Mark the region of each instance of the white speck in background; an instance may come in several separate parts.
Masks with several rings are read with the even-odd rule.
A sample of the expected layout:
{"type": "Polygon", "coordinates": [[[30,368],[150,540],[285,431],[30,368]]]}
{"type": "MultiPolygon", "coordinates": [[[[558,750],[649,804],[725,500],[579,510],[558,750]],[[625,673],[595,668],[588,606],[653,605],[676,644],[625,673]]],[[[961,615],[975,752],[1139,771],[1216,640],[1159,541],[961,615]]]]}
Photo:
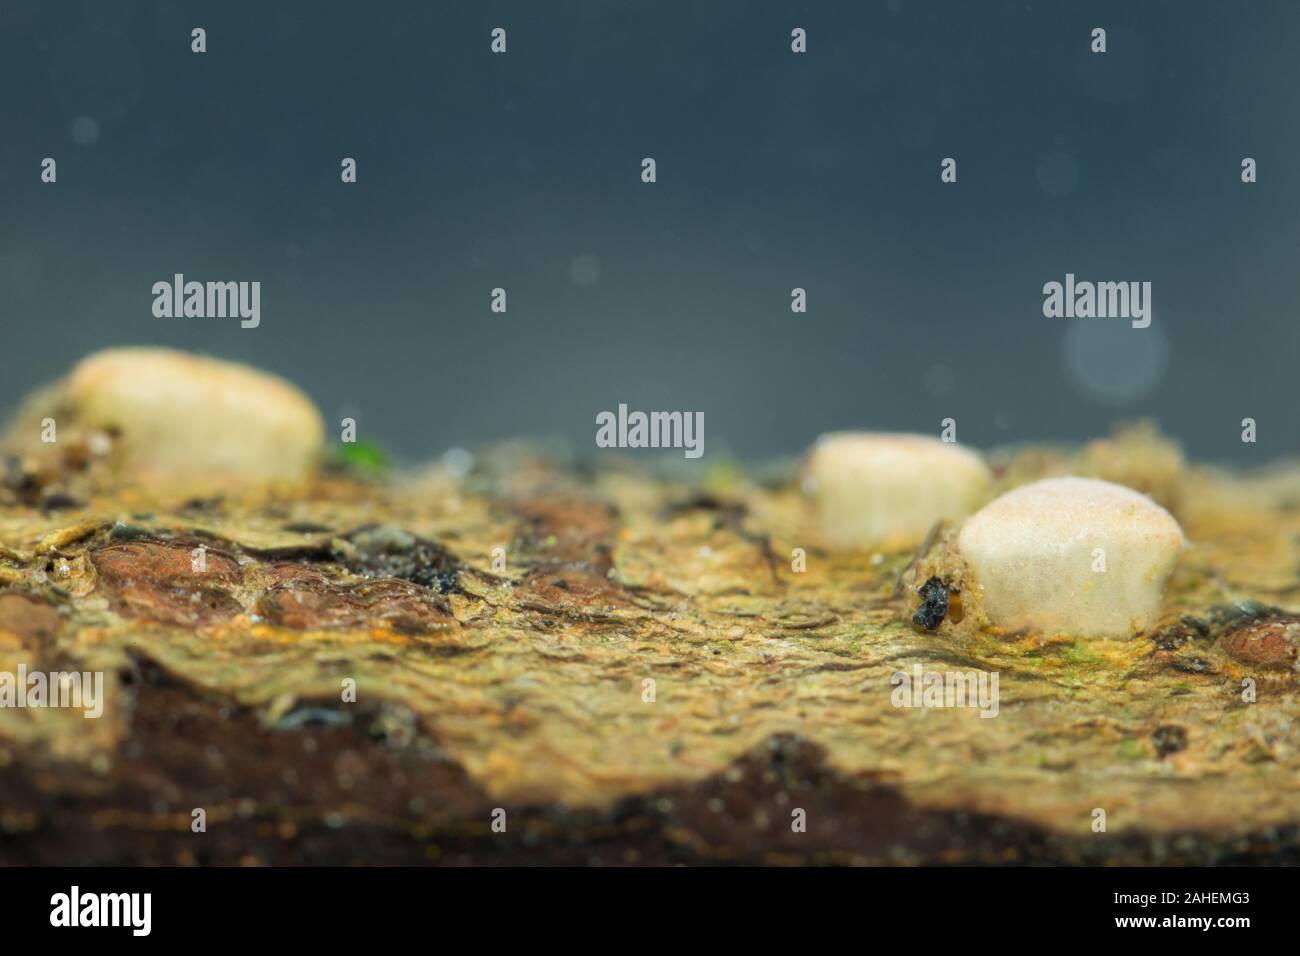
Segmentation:
{"type": "Polygon", "coordinates": [[[950,391],[953,385],[954,378],[951,369],[945,365],[937,364],[929,367],[924,373],[923,380],[926,391],[933,395],[943,395],[950,391]]]}
{"type": "Polygon", "coordinates": [[[569,264],[568,271],[569,276],[574,285],[583,288],[593,286],[599,280],[600,272],[600,263],[596,257],[588,253],[583,253],[573,258],[569,264]]]}
{"type": "Polygon", "coordinates": [[[100,124],[93,118],[85,115],[74,118],[70,125],[70,135],[73,142],[80,146],[92,146],[98,141],[100,134],[100,124]]]}
{"type": "Polygon", "coordinates": [[[1158,315],[1153,315],[1150,328],[1133,329],[1127,319],[1071,319],[1063,337],[1063,361],[1068,379],[1081,395],[1101,405],[1126,405],[1146,397],[1160,385],[1165,376],[1169,352],[1168,340],[1161,329],[1158,315]]]}
{"type": "MultiPolygon", "coordinates": [[[[1074,190],[1079,180],[1079,166],[1074,157],[1061,149],[1057,148],[1041,156],[1037,162],[1035,172],[1040,188],[1049,195],[1058,198],[1066,196],[1074,190]]],[[[1058,136],[1058,146],[1062,144],[1058,136]]]]}
{"type": "Polygon", "coordinates": [[[441,461],[443,468],[456,477],[465,477],[471,470],[475,461],[471,452],[459,447],[453,447],[444,453],[441,461]]]}

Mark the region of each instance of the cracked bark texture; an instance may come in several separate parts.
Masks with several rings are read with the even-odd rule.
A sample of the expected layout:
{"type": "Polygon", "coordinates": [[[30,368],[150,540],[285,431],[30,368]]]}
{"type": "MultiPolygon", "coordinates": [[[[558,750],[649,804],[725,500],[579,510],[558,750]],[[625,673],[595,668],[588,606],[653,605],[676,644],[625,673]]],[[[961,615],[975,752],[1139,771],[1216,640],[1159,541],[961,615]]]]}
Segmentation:
{"type": "Polygon", "coordinates": [[[1166,445],[1140,431],[1080,450],[1023,448],[996,458],[999,489],[1066,471],[1118,478],[1174,507],[1191,543],[1168,589],[1161,624],[1131,641],[1085,641],[1058,634],[1001,633],[941,619],[932,631],[912,623],[935,561],[908,551],[840,553],[822,546],[791,471],[716,466],[688,479],[636,459],[580,463],[514,446],[486,451],[465,478],[434,469],[378,481],[325,471],[304,487],[196,499],[76,473],[46,477],[48,488],[11,484],[0,504],[0,669],[104,671],[104,717],[57,709],[0,709],[0,863],[633,863],[1296,862],[1300,815],[1295,605],[1300,584],[1300,467],[1284,466],[1249,475],[1169,466],[1166,445]],[[926,671],[998,671],[999,715],[983,720],[976,709],[895,709],[890,676],[920,663],[926,671]],[[806,549],[807,572],[791,570],[792,549],[806,549]],[[191,832],[192,809],[202,807],[208,831],[191,832]],[[1106,810],[1106,833],[1092,832],[1094,808],[1106,810]],[[493,809],[506,810],[506,833],[492,831],[493,809]],[[345,679],[356,682],[356,703],[341,699],[345,679]],[[806,832],[792,830],[794,811],[806,812],[806,832]]]}

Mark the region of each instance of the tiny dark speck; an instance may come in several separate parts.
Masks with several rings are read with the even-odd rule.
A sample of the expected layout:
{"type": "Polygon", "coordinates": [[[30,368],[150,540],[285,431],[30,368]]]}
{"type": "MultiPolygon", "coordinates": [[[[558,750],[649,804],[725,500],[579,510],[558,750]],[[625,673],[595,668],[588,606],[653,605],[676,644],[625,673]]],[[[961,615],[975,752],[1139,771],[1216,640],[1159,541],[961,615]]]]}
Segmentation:
{"type": "Polygon", "coordinates": [[[283,525],[282,530],[292,533],[308,534],[329,533],[333,531],[330,526],[310,521],[304,521],[300,522],[295,522],[283,525]]]}
{"type": "Polygon", "coordinates": [[[913,624],[933,632],[937,628],[947,614],[949,605],[949,588],[939,577],[932,577],[917,590],[923,600],[912,617],[913,624]]]}
{"type": "Polygon", "coordinates": [[[1168,755],[1185,749],[1187,742],[1187,733],[1184,727],[1177,725],[1162,725],[1153,732],[1152,737],[1158,756],[1162,758],[1168,755]]]}
{"type": "Polygon", "coordinates": [[[83,507],[84,503],[69,494],[56,492],[45,496],[40,502],[40,507],[47,512],[83,507]]]}
{"type": "Polygon", "coordinates": [[[1214,668],[1211,663],[1200,657],[1189,656],[1174,659],[1171,663],[1175,669],[1185,673],[1196,674],[1214,673],[1214,668]]]}

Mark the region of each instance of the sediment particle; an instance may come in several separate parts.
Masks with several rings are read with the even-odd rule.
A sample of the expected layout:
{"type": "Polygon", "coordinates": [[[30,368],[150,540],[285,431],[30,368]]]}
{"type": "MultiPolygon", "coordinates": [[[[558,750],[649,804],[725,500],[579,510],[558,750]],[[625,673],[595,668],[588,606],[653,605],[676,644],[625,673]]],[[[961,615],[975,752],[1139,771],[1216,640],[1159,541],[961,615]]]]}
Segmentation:
{"type": "Polygon", "coordinates": [[[849,432],[822,435],[809,454],[805,472],[805,488],[815,500],[822,537],[833,547],[848,549],[878,545],[919,541],[938,520],[962,518],[978,507],[987,496],[993,478],[982,458],[971,450],[924,435],[849,432]]]}
{"type": "Polygon", "coordinates": [[[921,598],[921,603],[914,614],[912,620],[915,625],[927,630],[935,630],[947,615],[949,608],[949,589],[939,577],[931,577],[917,590],[921,598]]]}
{"type": "Polygon", "coordinates": [[[1125,638],[1152,625],[1159,614],[1163,588],[1173,570],[1184,539],[1176,519],[1150,499],[1127,488],[1102,481],[1070,477],[1040,481],[1004,494],[967,520],[958,537],[958,549],[969,567],[989,621],[999,626],[1067,633],[1083,637],[1125,638]]]}

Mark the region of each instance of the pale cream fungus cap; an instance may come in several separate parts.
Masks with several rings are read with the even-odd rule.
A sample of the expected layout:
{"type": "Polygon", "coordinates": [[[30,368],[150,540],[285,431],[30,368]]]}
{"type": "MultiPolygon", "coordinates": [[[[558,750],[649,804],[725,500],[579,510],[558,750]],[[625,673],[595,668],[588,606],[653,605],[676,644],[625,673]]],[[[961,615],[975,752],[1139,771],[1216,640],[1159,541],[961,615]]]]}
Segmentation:
{"type": "Polygon", "coordinates": [[[301,391],[283,379],[242,364],[160,348],[125,348],[102,351],[86,358],[71,371],[54,395],[77,429],[101,429],[113,433],[123,461],[146,475],[235,477],[264,480],[301,480],[316,464],[323,448],[324,426],[318,410],[301,391]]]}
{"type": "Polygon", "coordinates": [[[805,471],[805,488],[815,501],[821,536],[830,545],[846,549],[919,542],[938,520],[962,518],[987,499],[993,477],[978,452],[929,436],[913,434],[845,432],[823,435],[810,452],[805,471]]]}
{"type": "Polygon", "coordinates": [[[1173,570],[1185,539],[1178,523],[1166,510],[1132,489],[1104,481],[1067,477],[1039,481],[1014,490],[993,501],[966,521],[958,537],[958,549],[970,571],[965,587],[977,586],[990,622],[1000,626],[1062,632],[1085,637],[1127,637],[1153,624],[1159,612],[1164,587],[1173,570]]]}

